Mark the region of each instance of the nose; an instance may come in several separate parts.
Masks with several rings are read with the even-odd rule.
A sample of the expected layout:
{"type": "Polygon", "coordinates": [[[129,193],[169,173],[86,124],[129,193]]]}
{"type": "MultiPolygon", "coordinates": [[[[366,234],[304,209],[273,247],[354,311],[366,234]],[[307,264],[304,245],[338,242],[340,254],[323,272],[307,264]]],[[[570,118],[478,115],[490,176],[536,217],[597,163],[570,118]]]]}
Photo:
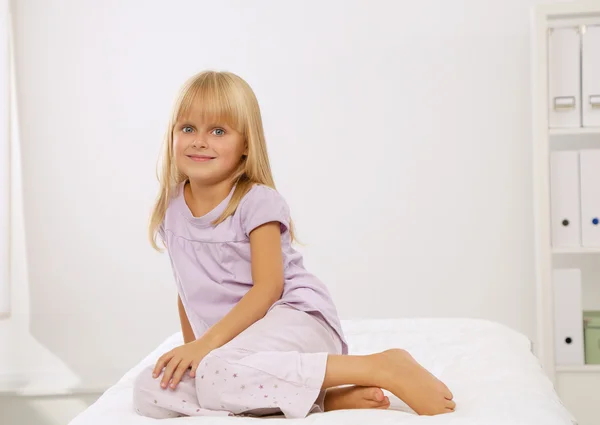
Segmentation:
{"type": "Polygon", "coordinates": [[[192,142],[192,146],[196,148],[206,148],[207,146],[207,142],[205,138],[203,137],[198,137],[192,142]]]}

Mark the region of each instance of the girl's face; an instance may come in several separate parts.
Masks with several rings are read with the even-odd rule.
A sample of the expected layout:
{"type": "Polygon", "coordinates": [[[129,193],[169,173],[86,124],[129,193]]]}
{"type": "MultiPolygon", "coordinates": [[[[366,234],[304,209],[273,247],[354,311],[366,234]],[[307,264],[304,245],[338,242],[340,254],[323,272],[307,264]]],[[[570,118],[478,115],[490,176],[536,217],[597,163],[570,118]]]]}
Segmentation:
{"type": "Polygon", "coordinates": [[[174,159],[178,170],[186,175],[190,180],[203,185],[219,183],[229,178],[237,168],[242,157],[246,152],[244,136],[224,123],[212,122],[204,122],[193,106],[188,117],[177,122],[173,129],[173,143],[174,159]]]}

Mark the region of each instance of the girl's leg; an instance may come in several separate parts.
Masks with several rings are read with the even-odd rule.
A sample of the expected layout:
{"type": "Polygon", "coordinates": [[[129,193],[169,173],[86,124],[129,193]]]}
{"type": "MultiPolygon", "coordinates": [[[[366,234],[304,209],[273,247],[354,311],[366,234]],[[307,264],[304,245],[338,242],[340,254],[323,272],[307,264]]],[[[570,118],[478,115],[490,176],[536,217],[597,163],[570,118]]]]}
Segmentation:
{"type": "Polygon", "coordinates": [[[342,356],[339,341],[332,335],[333,331],[309,314],[286,307],[278,307],[226,345],[210,353],[201,363],[197,372],[196,389],[200,406],[206,409],[218,411],[229,411],[235,414],[265,415],[281,411],[289,418],[301,418],[310,413],[327,410],[372,407],[359,404],[365,391],[378,393],[380,387],[391,392],[419,414],[428,415],[451,412],[455,406],[448,388],[422,367],[404,350],[391,350],[367,356],[342,356]],[[343,385],[355,385],[359,387],[349,389],[333,388],[343,385]],[[325,391],[333,387],[328,397],[325,391]]]}
{"type": "Polygon", "coordinates": [[[327,388],[350,384],[384,388],[392,393],[402,400],[417,413],[423,415],[432,415],[451,412],[455,407],[452,394],[447,387],[413,359],[405,350],[394,349],[372,355],[356,356],[329,355],[322,388],[327,388]]]}

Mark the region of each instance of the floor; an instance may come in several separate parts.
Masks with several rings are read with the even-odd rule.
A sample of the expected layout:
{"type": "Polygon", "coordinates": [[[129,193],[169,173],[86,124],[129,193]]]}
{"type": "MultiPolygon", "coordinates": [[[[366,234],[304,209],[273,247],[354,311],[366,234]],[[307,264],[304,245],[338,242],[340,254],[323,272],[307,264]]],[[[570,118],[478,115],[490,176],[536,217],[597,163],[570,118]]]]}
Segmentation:
{"type": "Polygon", "coordinates": [[[97,400],[100,394],[90,394],[88,395],[66,396],[38,397],[8,396],[0,396],[0,425],[67,425],[75,416],[97,400]]]}

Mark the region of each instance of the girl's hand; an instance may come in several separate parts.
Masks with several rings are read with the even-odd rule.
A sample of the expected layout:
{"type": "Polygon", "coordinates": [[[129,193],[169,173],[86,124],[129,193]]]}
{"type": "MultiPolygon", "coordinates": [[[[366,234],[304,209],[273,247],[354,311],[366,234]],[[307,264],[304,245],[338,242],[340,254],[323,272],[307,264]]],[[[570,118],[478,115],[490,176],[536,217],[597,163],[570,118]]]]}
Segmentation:
{"type": "Polygon", "coordinates": [[[177,347],[161,356],[158,360],[153,370],[153,378],[158,377],[164,367],[164,373],[161,382],[161,387],[166,389],[172,379],[170,388],[175,389],[186,371],[191,368],[190,376],[195,377],[196,370],[200,362],[211,350],[206,343],[200,339],[177,347]]]}

